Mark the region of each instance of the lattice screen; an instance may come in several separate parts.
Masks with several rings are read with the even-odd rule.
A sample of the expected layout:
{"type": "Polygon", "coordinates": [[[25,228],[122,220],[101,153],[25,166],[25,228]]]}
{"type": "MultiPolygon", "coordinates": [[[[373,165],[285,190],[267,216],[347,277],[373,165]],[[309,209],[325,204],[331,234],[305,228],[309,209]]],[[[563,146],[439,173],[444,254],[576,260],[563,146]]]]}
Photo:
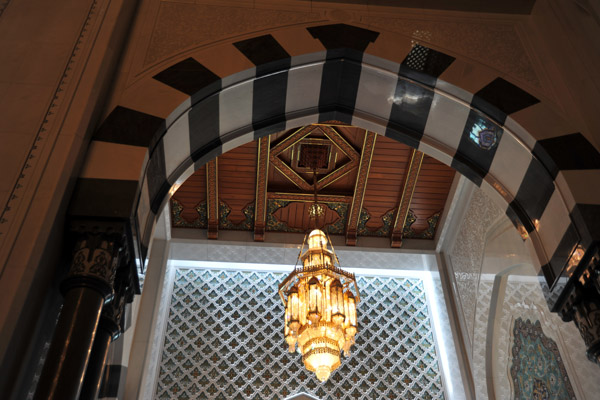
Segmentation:
{"type": "Polygon", "coordinates": [[[359,305],[359,331],[352,355],[342,359],[342,365],[323,385],[304,368],[299,353],[289,354],[283,338],[283,307],[277,293],[277,284],[284,278],[284,274],[268,272],[222,271],[183,268],[176,270],[155,398],[163,399],[282,399],[299,392],[309,393],[321,399],[443,399],[443,391],[425,293],[422,280],[414,278],[359,277],[362,301],[359,305]]]}

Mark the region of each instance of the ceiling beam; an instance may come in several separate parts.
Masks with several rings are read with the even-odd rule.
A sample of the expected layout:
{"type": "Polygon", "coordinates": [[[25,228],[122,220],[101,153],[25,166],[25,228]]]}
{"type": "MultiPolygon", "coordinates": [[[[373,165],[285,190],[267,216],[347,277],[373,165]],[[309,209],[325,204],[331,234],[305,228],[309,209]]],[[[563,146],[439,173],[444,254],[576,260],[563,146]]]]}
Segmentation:
{"type": "Polygon", "coordinates": [[[254,241],[264,241],[264,237],[266,224],[267,192],[267,183],[270,153],[270,136],[266,136],[259,139],[257,161],[257,171],[255,197],[255,210],[254,233],[254,241]]]}
{"type": "Polygon", "coordinates": [[[397,210],[391,235],[391,247],[398,248],[402,246],[402,234],[416,185],[422,162],[425,154],[413,148],[408,167],[400,200],[397,207],[397,210]]]}
{"type": "MultiPolygon", "coordinates": [[[[267,192],[267,199],[299,202],[312,203],[314,202],[314,193],[294,193],[272,192],[267,192]]],[[[351,203],[352,200],[352,196],[334,195],[328,195],[318,194],[318,202],[329,203],[351,203]]]]}
{"type": "Polygon", "coordinates": [[[218,239],[219,215],[219,207],[218,184],[218,176],[217,159],[209,161],[206,165],[207,198],[208,229],[207,232],[208,239],[218,239]]]}
{"type": "Polygon", "coordinates": [[[360,159],[356,182],[351,207],[348,216],[348,223],[346,229],[346,245],[351,246],[355,246],[357,241],[358,222],[366,190],[369,172],[375,145],[376,137],[376,133],[367,131],[365,136],[360,159]]]}

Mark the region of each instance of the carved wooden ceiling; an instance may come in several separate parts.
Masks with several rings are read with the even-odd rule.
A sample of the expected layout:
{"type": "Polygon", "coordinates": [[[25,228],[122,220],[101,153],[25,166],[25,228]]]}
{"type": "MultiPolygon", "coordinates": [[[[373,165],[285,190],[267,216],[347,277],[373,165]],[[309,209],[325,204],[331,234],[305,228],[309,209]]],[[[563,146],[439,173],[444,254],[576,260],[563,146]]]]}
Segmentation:
{"type": "Polygon", "coordinates": [[[206,229],[209,238],[218,239],[218,231],[235,230],[253,231],[256,242],[268,239],[269,232],[304,232],[311,228],[308,210],[314,199],[313,168],[317,170],[318,203],[324,205],[325,213],[320,219],[320,224],[332,235],[344,235],[346,244],[355,245],[361,236],[388,237],[392,247],[400,247],[404,238],[433,239],[439,218],[447,199],[455,171],[438,161],[394,140],[352,126],[330,123],[309,126],[275,134],[241,146],[222,155],[201,168],[179,187],[171,200],[172,227],[206,229]]]}

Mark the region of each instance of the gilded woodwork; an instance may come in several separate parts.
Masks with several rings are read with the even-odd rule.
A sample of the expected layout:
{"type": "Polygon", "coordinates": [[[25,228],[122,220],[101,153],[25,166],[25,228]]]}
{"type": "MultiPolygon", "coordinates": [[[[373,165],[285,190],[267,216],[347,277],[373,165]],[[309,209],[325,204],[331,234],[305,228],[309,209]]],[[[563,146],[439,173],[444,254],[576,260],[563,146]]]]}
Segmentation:
{"type": "MultiPolygon", "coordinates": [[[[306,202],[310,203],[314,201],[314,194],[310,193],[290,193],[272,192],[267,193],[267,197],[269,200],[274,199],[293,201],[306,202]]],[[[331,195],[327,195],[319,194],[318,196],[319,202],[324,203],[350,203],[352,199],[352,196],[331,195]]]]}
{"type": "Polygon", "coordinates": [[[280,158],[280,155],[287,150],[293,150],[293,147],[311,134],[320,133],[324,135],[335,147],[339,151],[349,158],[350,161],[340,166],[335,165],[332,171],[319,179],[317,182],[317,190],[321,190],[349,173],[358,166],[359,158],[359,154],[349,142],[338,132],[332,127],[323,125],[319,126],[310,125],[297,130],[277,144],[270,150],[269,161],[275,168],[291,182],[300,189],[304,191],[313,191],[313,185],[304,178],[289,165],[280,158]]]}
{"type": "Polygon", "coordinates": [[[409,210],[405,223],[402,234],[403,238],[418,239],[433,239],[436,231],[437,225],[440,219],[441,211],[439,211],[427,218],[427,222],[428,226],[427,228],[418,232],[414,230],[412,226],[417,219],[415,215],[412,210],[409,210]]]}
{"type": "Polygon", "coordinates": [[[245,218],[242,222],[238,224],[234,223],[228,218],[232,211],[228,204],[224,201],[220,201],[219,208],[219,229],[230,230],[237,230],[250,231],[254,228],[255,214],[255,207],[254,203],[248,204],[242,211],[245,217],[245,218]]]}
{"type": "Polygon", "coordinates": [[[264,232],[305,232],[309,227],[308,207],[315,200],[311,183],[312,173],[305,167],[307,152],[317,151],[319,157],[318,170],[319,203],[325,208],[325,214],[319,222],[331,234],[345,235],[348,231],[355,242],[358,236],[391,237],[394,228],[399,238],[433,239],[440,214],[435,212],[444,205],[440,195],[452,177],[445,166],[436,164],[423,155],[399,144],[392,148],[385,137],[376,138],[375,134],[351,126],[315,124],[287,132],[282,132],[247,144],[218,159],[218,172],[216,160],[195,173],[200,176],[185,183],[171,200],[172,226],[177,227],[209,229],[209,213],[212,213],[210,235],[215,238],[218,230],[242,230],[254,232],[255,240],[264,240],[264,232]],[[404,218],[397,211],[400,203],[398,198],[407,202],[404,218]],[[422,164],[420,175],[416,178],[420,159],[422,164]],[[306,146],[324,146],[319,149],[302,148],[306,146]],[[354,164],[349,172],[341,168],[350,165],[354,164]],[[398,150],[398,156],[392,154],[392,150],[398,150]]]}
{"type": "Polygon", "coordinates": [[[254,241],[264,241],[264,237],[266,221],[266,200],[268,175],[270,156],[270,136],[259,138],[259,141],[257,155],[257,167],[254,212],[254,241]]]}
{"type": "Polygon", "coordinates": [[[207,208],[206,201],[201,202],[194,208],[198,215],[194,220],[190,221],[183,217],[182,214],[184,208],[180,202],[174,198],[171,198],[172,223],[174,227],[186,227],[193,228],[206,229],[208,225],[207,208]]]}
{"type": "Polygon", "coordinates": [[[207,234],[209,239],[217,239],[218,237],[219,216],[218,207],[219,209],[218,188],[218,176],[217,159],[209,161],[206,165],[207,183],[207,208],[208,230],[207,234]]]}
{"type": "Polygon", "coordinates": [[[356,245],[359,218],[366,190],[369,172],[376,140],[376,134],[373,132],[367,132],[365,136],[362,150],[352,203],[350,209],[346,231],[346,245],[356,245]]]}
{"type": "MultiPolygon", "coordinates": [[[[290,226],[287,220],[280,217],[281,213],[285,208],[302,203],[302,206],[308,208],[312,202],[300,201],[294,201],[279,199],[268,199],[267,221],[266,228],[267,231],[289,232],[296,233],[302,233],[306,231],[307,226],[301,227],[290,226]]],[[[324,230],[331,234],[341,234],[344,230],[347,218],[348,203],[324,201],[320,198],[320,204],[325,205],[325,213],[323,227],[324,230]]]]}
{"type": "Polygon", "coordinates": [[[392,231],[391,242],[391,246],[397,248],[402,246],[402,234],[408,214],[411,201],[413,196],[421,166],[425,154],[417,150],[413,150],[407,172],[401,198],[397,207],[397,212],[392,231]]]}
{"type": "Polygon", "coordinates": [[[395,209],[390,210],[384,214],[381,218],[381,224],[376,230],[372,230],[367,227],[367,223],[372,217],[367,209],[363,208],[360,215],[358,225],[358,235],[363,236],[389,237],[392,227],[392,225],[396,211],[395,209]]]}

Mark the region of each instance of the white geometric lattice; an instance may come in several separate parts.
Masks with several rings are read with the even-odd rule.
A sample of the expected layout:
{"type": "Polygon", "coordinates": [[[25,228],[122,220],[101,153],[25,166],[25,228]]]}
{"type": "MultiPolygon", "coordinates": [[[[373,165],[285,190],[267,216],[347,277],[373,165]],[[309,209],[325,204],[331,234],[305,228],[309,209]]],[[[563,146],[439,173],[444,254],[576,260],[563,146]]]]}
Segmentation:
{"type": "Polygon", "coordinates": [[[443,391],[426,299],[422,281],[415,278],[358,277],[362,300],[359,304],[359,331],[352,355],[342,360],[342,366],[323,384],[304,368],[299,353],[289,354],[283,338],[283,307],[277,293],[277,285],[286,275],[272,272],[226,271],[180,268],[176,272],[155,397],[159,399],[280,399],[302,392],[324,399],[443,399],[443,391]]]}

